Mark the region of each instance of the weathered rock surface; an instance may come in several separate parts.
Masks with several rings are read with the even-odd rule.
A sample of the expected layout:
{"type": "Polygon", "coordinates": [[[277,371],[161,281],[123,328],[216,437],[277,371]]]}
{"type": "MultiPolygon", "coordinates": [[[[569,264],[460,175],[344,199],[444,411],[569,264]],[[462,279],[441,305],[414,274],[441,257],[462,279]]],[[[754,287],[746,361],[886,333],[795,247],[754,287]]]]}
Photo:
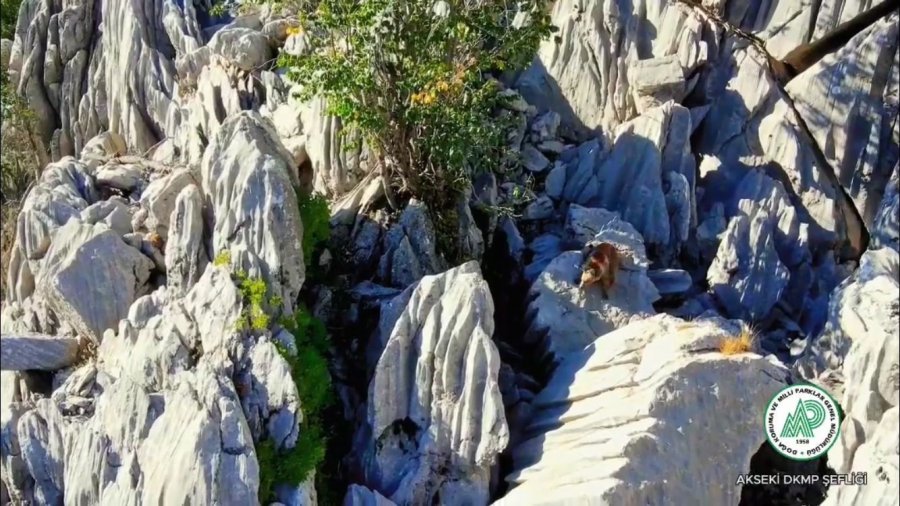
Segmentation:
{"type": "Polygon", "coordinates": [[[86,225],[71,219],[67,224],[56,231],[51,245],[43,261],[43,267],[37,279],[37,295],[45,299],[57,317],[70,323],[80,335],[97,343],[106,329],[115,328],[121,318],[125,317],[132,302],[145,291],[150,272],[153,267],[152,262],[137,250],[129,246],[114,232],[103,225],[86,225]]]}
{"type": "Polygon", "coordinates": [[[508,430],[497,380],[500,360],[491,338],[494,328],[492,298],[476,262],[470,262],[439,275],[424,277],[417,285],[393,326],[369,387],[368,426],[370,432],[367,476],[371,486],[399,504],[424,504],[439,499],[446,504],[483,504],[487,502],[491,467],[507,444],[508,430]]]}
{"type": "Polygon", "coordinates": [[[373,491],[361,485],[351,484],[343,501],[343,506],[392,506],[396,504],[375,491],[373,491]]]}
{"type": "Polygon", "coordinates": [[[869,478],[866,486],[838,486],[831,490],[826,504],[890,504],[897,501],[898,493],[894,485],[900,476],[897,443],[900,368],[897,357],[900,352],[900,257],[895,249],[884,248],[867,252],[861,260],[859,270],[834,291],[829,307],[828,322],[822,335],[810,340],[796,367],[802,374],[821,383],[831,385],[845,414],[839,440],[829,452],[829,464],[839,473],[866,472],[869,478]]]}
{"type": "MultiPolygon", "coordinates": [[[[679,66],[678,70],[687,74],[706,61],[709,55],[708,43],[703,39],[703,20],[686,5],[680,3],[648,4],[641,2],[620,5],[608,4],[598,0],[584,2],[565,0],[554,3],[551,15],[553,24],[561,29],[559,33],[543,42],[534,63],[519,79],[517,86],[527,101],[542,110],[552,109],[561,115],[563,129],[576,135],[598,130],[612,131],[621,123],[635,117],[638,111],[631,87],[645,92],[668,87],[652,81],[660,75],[647,76],[646,83],[641,84],[638,61],[658,57],[674,56],[671,64],[679,66]]],[[[684,85],[682,76],[682,83],[674,85],[684,90],[676,95],[690,91],[690,87],[684,85]]]]}
{"type": "Polygon", "coordinates": [[[411,200],[400,216],[399,220],[385,233],[382,247],[384,252],[379,261],[378,270],[379,277],[391,286],[403,288],[427,275],[437,274],[443,270],[445,263],[436,253],[437,243],[436,232],[429,216],[426,204],[417,200],[411,200]]]}
{"type": "Polygon", "coordinates": [[[690,151],[689,134],[691,130],[691,115],[687,109],[670,101],[617,128],[613,145],[608,149],[598,140],[592,140],[560,156],[565,168],[554,168],[549,178],[560,178],[562,188],[558,195],[561,200],[586,206],[603,208],[617,212],[641,233],[646,243],[664,249],[674,246],[673,253],[679,245],[687,240],[689,231],[697,225],[694,196],[695,163],[690,151]]]}
{"type": "Polygon", "coordinates": [[[167,284],[172,293],[177,294],[186,292],[197,282],[204,271],[208,261],[208,257],[203,242],[203,202],[201,192],[194,184],[183,189],[177,197],[174,210],[170,217],[169,234],[165,249],[167,284]]]}
{"type": "Polygon", "coordinates": [[[202,174],[202,188],[212,210],[213,227],[210,254],[214,256],[223,251],[230,251],[232,265],[245,271],[251,276],[262,277],[275,295],[286,301],[295,301],[306,274],[301,244],[303,232],[294,186],[296,179],[291,157],[284,149],[270,124],[257,113],[243,112],[232,116],[224,123],[204,155],[202,174]]]}
{"type": "Polygon", "coordinates": [[[783,366],[751,353],[727,357],[715,351],[720,340],[739,331],[740,325],[718,318],[688,322],[661,314],[604,335],[584,349],[571,353],[561,361],[547,386],[533,400],[534,411],[523,440],[512,449],[513,472],[505,478],[513,489],[495,504],[503,505],[576,503],[653,504],[676,496],[691,504],[731,504],[739,502],[741,486],[720,484],[734,482],[733,476],[747,472],[751,457],[766,439],[758,415],[774,393],[784,385],[788,372],[783,366]],[[727,446],[708,445],[712,419],[718,429],[729,433],[718,442],[727,446]]]}
{"type": "Polygon", "coordinates": [[[883,199],[873,223],[870,247],[876,249],[883,247],[891,247],[896,250],[900,251],[900,164],[894,166],[893,174],[886,187],[883,199]]]}
{"type": "Polygon", "coordinates": [[[895,14],[881,20],[849,41],[847,45],[828,55],[788,84],[786,91],[792,98],[794,107],[809,129],[813,139],[834,171],[841,185],[848,193],[867,227],[871,226],[892,171],[900,158],[900,140],[897,123],[900,110],[900,98],[897,94],[900,83],[900,69],[895,61],[900,45],[900,18],[895,14]]]}
{"type": "Polygon", "coordinates": [[[54,371],[68,366],[76,361],[80,342],[76,339],[65,337],[36,334],[11,334],[3,333],[0,337],[0,369],[16,371],[33,370],[41,370],[54,371]]]}
{"type": "Polygon", "coordinates": [[[799,356],[798,367],[805,377],[825,382],[829,376],[847,372],[846,357],[856,341],[861,340],[877,347],[883,346],[892,339],[896,339],[898,318],[900,318],[900,299],[897,294],[900,289],[900,256],[891,247],[866,252],[861,260],[859,269],[836,288],[828,305],[828,320],[822,334],[808,338],[803,348],[799,342],[797,352],[799,356]]]}
{"type": "Polygon", "coordinates": [[[605,300],[598,287],[579,288],[581,269],[584,260],[581,251],[566,251],[550,262],[531,287],[529,295],[528,322],[525,343],[538,346],[552,358],[557,360],[567,353],[578,352],[599,337],[631,322],[655,314],[652,303],[659,299],[659,293],[647,275],[648,261],[641,237],[630,224],[620,219],[613,213],[600,209],[581,208],[573,205],[570,209],[566,228],[576,242],[582,244],[588,233],[596,231],[591,241],[612,243],[621,253],[621,267],[616,277],[616,282],[605,300]]]}

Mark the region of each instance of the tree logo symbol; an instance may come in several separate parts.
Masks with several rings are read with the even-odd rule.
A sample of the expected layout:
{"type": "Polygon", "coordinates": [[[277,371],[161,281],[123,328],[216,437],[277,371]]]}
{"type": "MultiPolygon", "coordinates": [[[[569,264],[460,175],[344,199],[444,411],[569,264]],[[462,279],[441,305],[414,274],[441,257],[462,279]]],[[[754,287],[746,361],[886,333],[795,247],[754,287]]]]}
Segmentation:
{"type": "Polygon", "coordinates": [[[838,438],[840,429],[839,405],[826,390],[811,384],[799,384],[785,387],[773,396],[765,411],[764,425],[768,442],[780,454],[792,460],[805,461],[816,459],[826,453],[838,438]]]}

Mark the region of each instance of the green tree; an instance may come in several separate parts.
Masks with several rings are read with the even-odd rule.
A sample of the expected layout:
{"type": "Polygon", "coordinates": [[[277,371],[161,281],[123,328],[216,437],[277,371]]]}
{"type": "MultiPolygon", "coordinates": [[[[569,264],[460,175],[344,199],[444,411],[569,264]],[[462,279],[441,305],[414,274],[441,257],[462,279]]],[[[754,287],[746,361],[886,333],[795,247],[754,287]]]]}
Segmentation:
{"type": "Polygon", "coordinates": [[[401,192],[427,199],[432,207],[445,208],[474,172],[498,167],[505,153],[507,129],[492,111],[504,100],[493,73],[522,68],[531,61],[540,41],[552,31],[544,0],[440,0],[321,0],[305,2],[300,24],[309,49],[301,55],[281,54],[280,64],[288,69],[288,76],[301,87],[300,98],[324,97],[330,113],[340,117],[347,129],[359,131],[374,155],[382,174],[391,182],[398,182],[401,192]]]}

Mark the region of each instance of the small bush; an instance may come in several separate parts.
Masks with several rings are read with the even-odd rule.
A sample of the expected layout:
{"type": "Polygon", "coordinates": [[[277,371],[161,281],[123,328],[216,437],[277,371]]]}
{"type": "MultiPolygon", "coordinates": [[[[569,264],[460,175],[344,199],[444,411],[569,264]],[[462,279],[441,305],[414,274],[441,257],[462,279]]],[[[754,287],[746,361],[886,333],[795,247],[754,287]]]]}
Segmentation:
{"type": "Polygon", "coordinates": [[[303,228],[302,248],[305,262],[309,266],[315,252],[319,247],[326,243],[330,236],[330,212],[327,199],[323,196],[316,194],[301,195],[298,198],[298,206],[303,228]]]}
{"type": "Polygon", "coordinates": [[[218,253],[213,260],[213,264],[218,267],[226,267],[230,266],[231,262],[231,255],[229,250],[223,250],[218,253]]]}
{"type": "Polygon", "coordinates": [[[322,427],[321,415],[334,399],[331,379],[325,355],[327,336],[325,326],[301,306],[291,318],[282,318],[282,324],[294,335],[297,354],[293,354],[280,344],[274,344],[290,366],[292,378],[297,386],[303,412],[304,420],[295,448],[279,453],[270,438],[257,445],[257,458],[260,465],[260,482],[259,497],[262,502],[273,500],[275,485],[281,483],[298,485],[306,480],[311,472],[318,468],[325,458],[326,440],[322,427]]]}
{"type": "Polygon", "coordinates": [[[300,56],[282,53],[278,64],[288,69],[288,76],[300,86],[300,98],[324,97],[330,113],[342,119],[345,128],[361,133],[384,177],[401,185],[401,190],[426,201],[437,213],[453,203],[456,191],[460,190],[475,171],[498,168],[505,157],[507,124],[492,112],[506,100],[490,74],[522,68],[531,62],[540,41],[552,32],[545,0],[524,0],[512,3],[505,0],[448,0],[438,3],[433,0],[320,0],[306,3],[309,9],[301,14],[301,27],[307,35],[308,53],[300,56]]]}
{"type": "Polygon", "coordinates": [[[266,311],[267,300],[266,299],[268,288],[264,280],[257,278],[250,278],[242,271],[238,271],[235,275],[244,300],[244,306],[242,313],[237,322],[237,330],[264,331],[268,329],[270,318],[266,311]]]}
{"type": "Polygon", "coordinates": [[[757,339],[756,331],[751,327],[747,325],[743,325],[738,335],[724,338],[719,345],[719,351],[724,355],[730,356],[745,353],[753,352],[757,339]]]}

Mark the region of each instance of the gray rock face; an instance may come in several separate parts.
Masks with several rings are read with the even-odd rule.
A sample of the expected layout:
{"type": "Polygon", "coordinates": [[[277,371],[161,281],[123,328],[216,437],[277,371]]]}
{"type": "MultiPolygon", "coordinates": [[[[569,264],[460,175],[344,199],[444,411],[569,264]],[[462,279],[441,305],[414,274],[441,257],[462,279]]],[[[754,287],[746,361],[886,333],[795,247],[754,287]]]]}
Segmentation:
{"type": "Polygon", "coordinates": [[[448,504],[483,504],[487,502],[491,467],[507,444],[508,430],[497,380],[500,360],[491,338],[494,328],[492,298],[476,262],[470,262],[439,275],[424,277],[411,292],[409,301],[393,325],[369,387],[368,424],[370,430],[368,467],[369,485],[399,504],[426,504],[437,498],[448,504]]]}
{"type": "Polygon", "coordinates": [[[694,197],[694,162],[690,152],[689,135],[691,124],[691,113],[682,106],[669,102],[619,127],[612,147],[606,150],[599,140],[591,140],[578,147],[577,151],[561,155],[566,169],[554,168],[549,176],[548,191],[551,195],[558,194],[561,200],[585,206],[603,208],[617,212],[640,232],[647,244],[666,248],[671,244],[676,246],[687,240],[689,230],[697,225],[694,197]],[[555,189],[561,184],[562,190],[555,189]]]}
{"type": "Polygon", "coordinates": [[[659,299],[659,293],[647,275],[648,261],[641,237],[630,224],[621,220],[613,213],[600,209],[589,209],[571,206],[566,228],[576,240],[583,239],[588,232],[598,230],[590,242],[608,242],[620,251],[621,267],[616,276],[616,281],[609,293],[609,299],[604,298],[599,288],[593,286],[579,287],[583,257],[581,251],[566,251],[551,261],[532,285],[529,293],[528,328],[524,338],[526,343],[539,347],[554,361],[560,360],[564,355],[579,351],[599,337],[631,322],[655,314],[652,303],[659,299]]]}
{"type": "Polygon", "coordinates": [[[201,191],[194,184],[186,187],[178,194],[173,212],[170,217],[168,239],[166,243],[165,253],[167,284],[172,293],[179,294],[186,292],[198,281],[206,266],[208,259],[203,242],[203,218],[202,213],[203,203],[201,191]]]}
{"type": "Polygon", "coordinates": [[[337,196],[346,193],[363,180],[363,176],[369,170],[366,160],[367,155],[364,148],[347,145],[356,139],[344,135],[340,119],[325,114],[326,108],[323,100],[313,100],[308,105],[291,104],[292,115],[296,115],[296,109],[300,108],[301,132],[290,132],[289,139],[297,136],[297,143],[302,146],[301,161],[308,160],[311,165],[314,191],[324,194],[337,196]]]}
{"type": "Polygon", "coordinates": [[[640,114],[653,107],[661,105],[671,100],[678,102],[682,100],[686,89],[684,71],[679,60],[679,56],[674,54],[662,57],[635,61],[628,69],[629,81],[632,85],[632,91],[636,109],[640,114]]]}
{"type": "MultiPolygon", "coordinates": [[[[543,41],[534,64],[519,78],[517,86],[527,101],[542,110],[554,110],[561,115],[563,130],[579,135],[598,130],[613,131],[619,124],[636,116],[638,111],[632,91],[635,86],[646,90],[665,88],[666,81],[677,81],[666,74],[661,83],[655,83],[663,75],[659,73],[647,74],[638,72],[635,79],[629,79],[636,69],[647,64],[637,62],[655,57],[673,56],[673,63],[688,73],[708,59],[707,43],[703,38],[703,20],[687,6],[679,3],[649,6],[642,3],[615,5],[597,1],[582,2],[574,0],[566,0],[554,3],[551,15],[553,24],[561,29],[558,34],[543,41]],[[653,27],[655,37],[648,36],[648,27],[653,27]]],[[[684,92],[690,91],[681,77],[684,92]]]]}
{"type": "Polygon", "coordinates": [[[391,286],[403,288],[427,275],[435,274],[443,270],[445,264],[436,251],[437,243],[436,234],[425,204],[413,198],[404,210],[399,219],[386,233],[383,240],[384,253],[379,261],[378,270],[379,277],[391,286]]]}
{"type": "Polygon", "coordinates": [[[11,334],[3,333],[0,337],[2,344],[0,348],[0,369],[13,371],[36,370],[54,371],[68,366],[76,361],[79,346],[78,339],[29,333],[19,334],[11,334]]]}
{"type": "Polygon", "coordinates": [[[55,233],[51,246],[43,260],[43,267],[37,280],[37,294],[45,299],[58,318],[68,321],[79,334],[98,343],[104,331],[117,326],[119,320],[125,316],[131,303],[144,292],[153,263],[137,250],[129,246],[113,231],[102,225],[85,225],[73,219],[55,233]]]}
{"type": "Polygon", "coordinates": [[[159,234],[165,240],[168,234],[168,229],[170,222],[170,217],[176,206],[176,200],[183,189],[196,182],[193,176],[189,170],[179,170],[168,175],[161,177],[150,183],[141,196],[141,208],[146,210],[146,219],[140,224],[142,229],[159,234]]]}
{"type": "Polygon", "coordinates": [[[257,113],[246,112],[232,116],[224,123],[204,155],[202,174],[202,188],[211,208],[212,226],[211,257],[223,251],[230,251],[232,265],[246,271],[248,275],[265,279],[273,294],[285,301],[295,301],[305,277],[305,268],[301,244],[303,231],[299,216],[297,200],[293,185],[296,181],[290,156],[284,149],[270,125],[257,113]]]}
{"type": "Polygon", "coordinates": [[[896,91],[900,77],[900,70],[896,64],[886,64],[887,60],[896,55],[900,46],[900,23],[896,14],[882,19],[855,37],[842,48],[826,56],[822,60],[789,83],[786,90],[793,100],[794,107],[809,128],[813,140],[821,149],[829,165],[833,167],[840,184],[848,193],[867,227],[871,226],[885,190],[885,186],[900,157],[900,138],[897,134],[897,123],[900,103],[896,91]],[[887,81],[890,85],[877,85],[887,81]]]}
{"type": "Polygon", "coordinates": [[[721,340],[740,331],[740,325],[718,318],[687,322],[664,314],[625,327],[605,335],[582,350],[571,353],[559,364],[547,386],[534,398],[532,418],[525,433],[529,436],[512,449],[513,471],[505,478],[513,489],[495,504],[655,504],[667,497],[679,497],[691,504],[734,504],[740,500],[740,486],[719,487],[713,484],[731,482],[731,477],[748,471],[751,458],[765,440],[758,417],[774,393],[784,386],[788,371],[779,364],[750,353],[729,357],[713,351],[721,340]],[[699,420],[704,416],[714,416],[728,433],[728,452],[709,444],[709,427],[699,420]],[[678,454],[677,460],[664,457],[678,454]]]}
{"type": "Polygon", "coordinates": [[[224,359],[237,343],[233,328],[240,311],[240,296],[224,269],[209,269],[204,277],[182,300],[168,298],[163,290],[136,301],[116,332],[108,331],[98,351],[98,371],[89,363],[84,375],[77,371],[50,399],[41,400],[33,407],[24,399],[14,406],[25,411],[16,421],[4,419],[4,434],[11,430],[19,444],[25,474],[5,481],[15,496],[32,496],[43,503],[90,504],[196,503],[251,504],[257,501],[258,471],[251,434],[224,359]],[[71,416],[63,408],[81,404],[91,416],[71,416]],[[199,361],[192,354],[203,342],[199,361]],[[34,480],[34,491],[28,490],[28,476],[34,480]],[[229,345],[223,342],[228,335],[233,336],[229,345]],[[94,381],[103,386],[94,390],[94,381]]]}
{"type": "Polygon", "coordinates": [[[41,272],[43,259],[51,245],[51,240],[55,231],[74,217],[79,217],[82,211],[97,200],[93,179],[87,173],[84,165],[70,158],[46,166],[40,179],[25,199],[17,222],[15,243],[10,254],[10,265],[7,273],[8,299],[12,302],[22,302],[35,291],[35,279],[41,272]]]}
{"type": "Polygon", "coordinates": [[[208,44],[210,50],[226,58],[243,71],[250,71],[260,68],[272,59],[272,51],[267,37],[259,31],[247,28],[229,27],[224,29],[217,31],[208,44]]]}
{"type": "Polygon", "coordinates": [[[395,503],[386,498],[377,492],[360,485],[351,484],[348,489],[343,501],[343,506],[395,506],[395,503]]]}
{"type": "Polygon", "coordinates": [[[900,302],[898,298],[900,271],[900,258],[893,248],[867,251],[861,260],[859,270],[833,292],[829,308],[828,322],[822,335],[810,339],[796,366],[800,373],[814,381],[831,385],[847,418],[842,421],[839,442],[828,452],[829,462],[838,473],[867,472],[869,477],[866,487],[838,486],[830,490],[826,504],[889,504],[897,501],[897,490],[893,485],[898,478],[897,458],[898,392],[898,354],[900,350],[900,302]]]}
{"type": "Polygon", "coordinates": [[[896,250],[900,251],[900,163],[894,167],[893,174],[886,187],[881,205],[873,221],[870,248],[877,249],[883,247],[891,247],[896,250]]]}

